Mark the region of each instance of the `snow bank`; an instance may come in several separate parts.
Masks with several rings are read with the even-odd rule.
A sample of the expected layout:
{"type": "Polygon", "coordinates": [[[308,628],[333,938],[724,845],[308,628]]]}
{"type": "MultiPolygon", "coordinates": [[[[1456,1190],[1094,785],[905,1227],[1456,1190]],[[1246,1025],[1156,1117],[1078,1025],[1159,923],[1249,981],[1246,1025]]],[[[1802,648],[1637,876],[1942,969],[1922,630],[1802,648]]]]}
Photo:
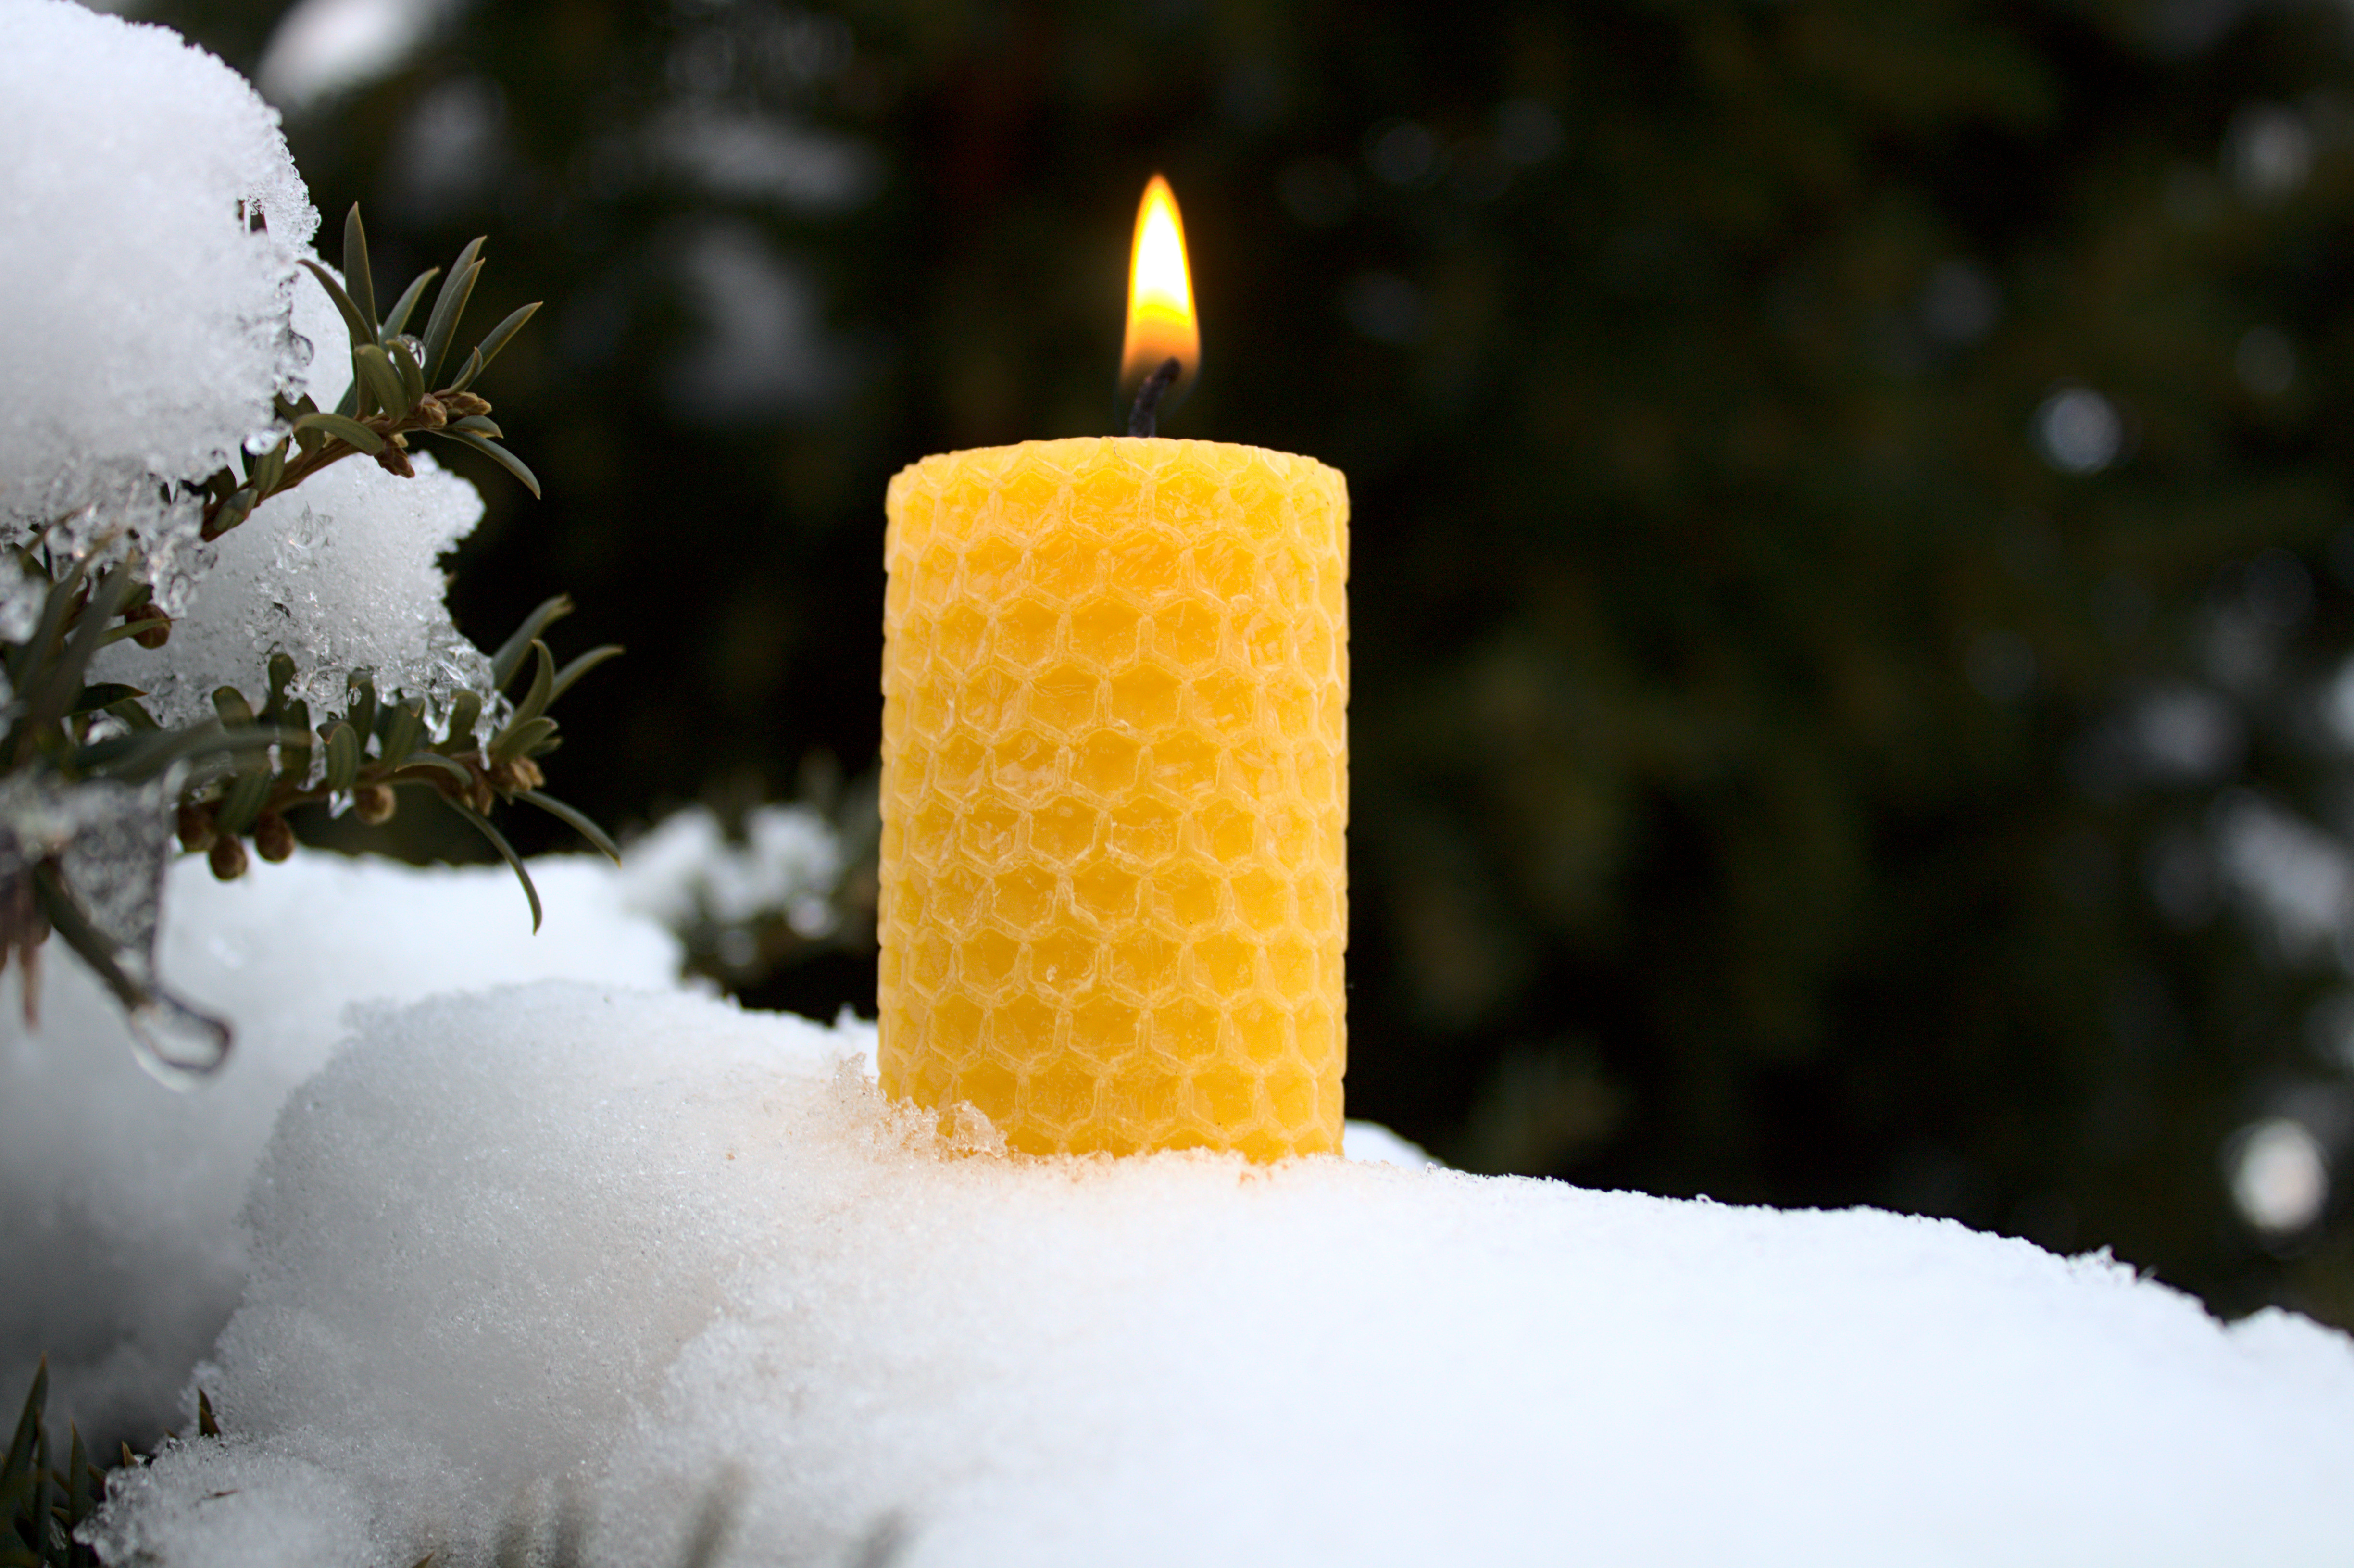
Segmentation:
{"type": "Polygon", "coordinates": [[[347,1004],[360,999],[413,1000],[439,991],[553,976],[662,985],[677,973],[678,947],[659,927],[623,909],[617,875],[604,863],[573,856],[534,863],[547,922],[536,938],[515,879],[503,868],[425,871],[309,852],[228,885],[213,881],[197,857],[175,862],[168,876],[162,948],[163,969],[193,1001],[234,1019],[239,1044],[222,1073],[194,1093],[173,1093],[136,1067],[118,1007],[59,944],[49,945],[39,1033],[25,1031],[14,982],[0,996],[0,1255],[12,1260],[0,1298],[0,1398],[19,1398],[39,1354],[51,1355],[57,1430],[71,1418],[106,1452],[116,1435],[143,1442],[171,1421],[187,1374],[233,1310],[244,1280],[245,1245],[233,1219],[281,1100],[328,1057],[347,1004]]]}
{"type": "Polygon", "coordinates": [[[514,1561],[567,1537],[590,1563],[676,1563],[697,1531],[716,1531],[720,1562],[942,1564],[1558,1564],[2342,1563],[2354,1530],[2354,1345],[2278,1312],[2227,1329],[2123,1266],[1880,1212],[1779,1213],[1328,1160],[1263,1169],[1203,1154],[1107,1161],[1011,1160],[945,1149],[879,1102],[857,1060],[869,1037],[689,997],[553,983],[371,1014],[356,1040],[288,1103],[253,1187],[254,1270],[246,1299],[200,1376],[231,1436],[177,1446],[123,1485],[97,1535],[110,1560],[200,1565],[484,1563],[503,1533],[514,1561]]]}
{"type": "Polygon", "coordinates": [[[228,461],[236,443],[272,424],[271,396],[299,377],[309,354],[289,329],[298,253],[318,222],[271,111],[233,70],[165,29],[127,23],[60,0],[0,0],[0,520],[17,531],[95,505],[97,512],[55,536],[70,546],[127,527],[164,561],[164,582],[177,581],[171,559],[194,550],[195,509],[160,501],[158,482],[199,481],[228,461]]]}

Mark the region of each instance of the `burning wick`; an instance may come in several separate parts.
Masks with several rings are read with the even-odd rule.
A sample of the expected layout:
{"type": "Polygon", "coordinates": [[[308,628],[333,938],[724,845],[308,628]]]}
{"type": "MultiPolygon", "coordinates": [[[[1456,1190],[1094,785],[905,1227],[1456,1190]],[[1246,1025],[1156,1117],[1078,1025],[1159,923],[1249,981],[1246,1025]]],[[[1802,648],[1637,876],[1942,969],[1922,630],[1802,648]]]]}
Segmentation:
{"type": "Polygon", "coordinates": [[[1127,434],[1130,437],[1151,437],[1156,434],[1158,411],[1161,401],[1180,376],[1182,367],[1178,357],[1171,356],[1164,360],[1140,386],[1128,417],[1127,434]]]}
{"type": "Polygon", "coordinates": [[[1172,192],[1163,177],[1156,174],[1149,182],[1138,211],[1130,260],[1128,321],[1120,364],[1119,392],[1114,405],[1115,418],[1132,387],[1135,390],[1127,408],[1127,434],[1131,437],[1153,437],[1161,413],[1175,408],[1188,391],[1200,362],[1201,348],[1181,218],[1172,192]]]}

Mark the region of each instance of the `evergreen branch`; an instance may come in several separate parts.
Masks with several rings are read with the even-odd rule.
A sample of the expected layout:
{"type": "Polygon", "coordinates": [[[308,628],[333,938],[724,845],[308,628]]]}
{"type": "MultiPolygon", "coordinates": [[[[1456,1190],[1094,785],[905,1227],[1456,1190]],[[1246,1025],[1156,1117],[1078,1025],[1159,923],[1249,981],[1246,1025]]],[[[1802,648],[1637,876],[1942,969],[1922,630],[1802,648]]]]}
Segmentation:
{"type": "MultiPolygon", "coordinates": [[[[394,693],[382,702],[365,672],[349,678],[344,712],[313,722],[307,702],[292,697],[298,668],[284,652],[270,656],[260,709],[232,686],[215,692],[215,717],[165,727],[144,707],[137,686],[87,678],[99,651],[126,639],[153,650],[167,643],[173,624],[143,579],[148,565],[135,553],[100,570],[92,559],[110,539],[59,556],[52,542],[67,514],[13,547],[15,566],[40,592],[29,637],[0,643],[0,668],[18,699],[0,718],[0,777],[27,783],[33,864],[0,880],[0,967],[20,957],[30,986],[41,946],[53,931],[133,1014],[181,1007],[147,980],[151,954],[122,944],[90,918],[63,871],[52,836],[75,832],[72,814],[43,815],[87,781],[137,786],[185,770],[192,781],[177,791],[175,827],[184,848],[207,853],[216,876],[234,879],[249,866],[247,844],[266,862],[286,859],[296,844],[285,813],[302,805],[347,800],[364,822],[381,823],[395,814],[396,786],[424,786],[478,830],[522,879],[536,930],[543,910],[520,858],[490,815],[519,797],[566,821],[610,855],[611,838],[576,810],[540,794],[543,758],[558,745],[557,721],[545,710],[576,681],[618,651],[600,648],[558,670],[540,634],[572,607],[561,595],[540,606],[493,660],[494,681],[451,698],[443,740],[430,739],[424,702],[394,693]],[[531,688],[488,740],[476,732],[526,656],[537,652],[531,688]]],[[[478,238],[446,273],[431,268],[410,281],[381,322],[360,211],[346,215],[342,279],[313,260],[303,261],[342,317],[351,340],[352,389],[334,411],[305,396],[275,402],[284,433],[269,448],[188,489],[200,503],[200,537],[210,541],[240,524],[261,503],[356,453],[408,478],[409,435],[440,434],[491,456],[537,496],[536,476],[505,447],[489,401],[467,388],[539,308],[532,303],[511,313],[466,355],[456,380],[435,387],[483,264],[478,238]],[[434,278],[443,279],[420,339],[406,331],[434,278]]],[[[41,1543],[0,1536],[0,1568],[41,1543]]],[[[16,1482],[0,1478],[0,1501],[16,1482]]]]}
{"type": "Polygon", "coordinates": [[[467,388],[541,307],[535,302],[512,311],[469,353],[456,378],[434,387],[482,267],[481,237],[466,245],[447,274],[431,268],[412,281],[380,323],[376,316],[373,278],[359,207],[353,206],[345,225],[344,281],[308,258],[302,261],[336,307],[351,339],[352,385],[336,411],[319,410],[308,397],[280,408],[300,455],[290,458],[286,442],[248,463],[243,480],[226,469],[207,483],[200,537],[211,541],[237,526],[260,504],[355,453],[368,455],[397,476],[412,476],[407,437],[420,433],[438,435],[472,449],[504,467],[536,498],[542,488],[528,464],[501,444],[490,402],[467,388]],[[404,334],[427,284],[439,274],[443,280],[420,339],[404,334]]]}

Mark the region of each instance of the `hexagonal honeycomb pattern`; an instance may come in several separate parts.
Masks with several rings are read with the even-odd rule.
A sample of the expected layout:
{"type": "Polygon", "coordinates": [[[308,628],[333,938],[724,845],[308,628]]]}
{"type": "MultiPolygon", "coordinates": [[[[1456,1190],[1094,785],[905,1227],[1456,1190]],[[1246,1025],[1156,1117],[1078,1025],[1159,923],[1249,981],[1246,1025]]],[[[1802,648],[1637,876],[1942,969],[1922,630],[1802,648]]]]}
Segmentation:
{"type": "Polygon", "coordinates": [[[1310,460],[1239,445],[1106,437],[1040,442],[928,458],[896,475],[888,492],[879,998],[883,1086],[928,1107],[970,1102],[1019,1150],[1036,1153],[1214,1147],[1263,1160],[1341,1150],[1344,1058],[1347,502],[1343,476],[1310,460]]]}

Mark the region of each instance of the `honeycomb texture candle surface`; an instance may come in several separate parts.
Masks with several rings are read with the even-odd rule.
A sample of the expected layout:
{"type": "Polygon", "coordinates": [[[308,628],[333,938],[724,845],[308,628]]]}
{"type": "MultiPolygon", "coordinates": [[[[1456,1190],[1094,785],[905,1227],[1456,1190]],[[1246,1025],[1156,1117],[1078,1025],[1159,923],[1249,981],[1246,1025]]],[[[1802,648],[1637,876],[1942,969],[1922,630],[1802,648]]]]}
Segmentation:
{"type": "Polygon", "coordinates": [[[897,474],[888,491],[878,1000],[885,1090],[944,1112],[964,1101],[986,1114],[1015,1150],[1044,1152],[1213,1147],[1263,1160],[1341,1150],[1344,1058],[1347,499],[1341,475],[1310,460],[1240,445],[1105,437],[1039,442],[928,458],[897,474]]]}

